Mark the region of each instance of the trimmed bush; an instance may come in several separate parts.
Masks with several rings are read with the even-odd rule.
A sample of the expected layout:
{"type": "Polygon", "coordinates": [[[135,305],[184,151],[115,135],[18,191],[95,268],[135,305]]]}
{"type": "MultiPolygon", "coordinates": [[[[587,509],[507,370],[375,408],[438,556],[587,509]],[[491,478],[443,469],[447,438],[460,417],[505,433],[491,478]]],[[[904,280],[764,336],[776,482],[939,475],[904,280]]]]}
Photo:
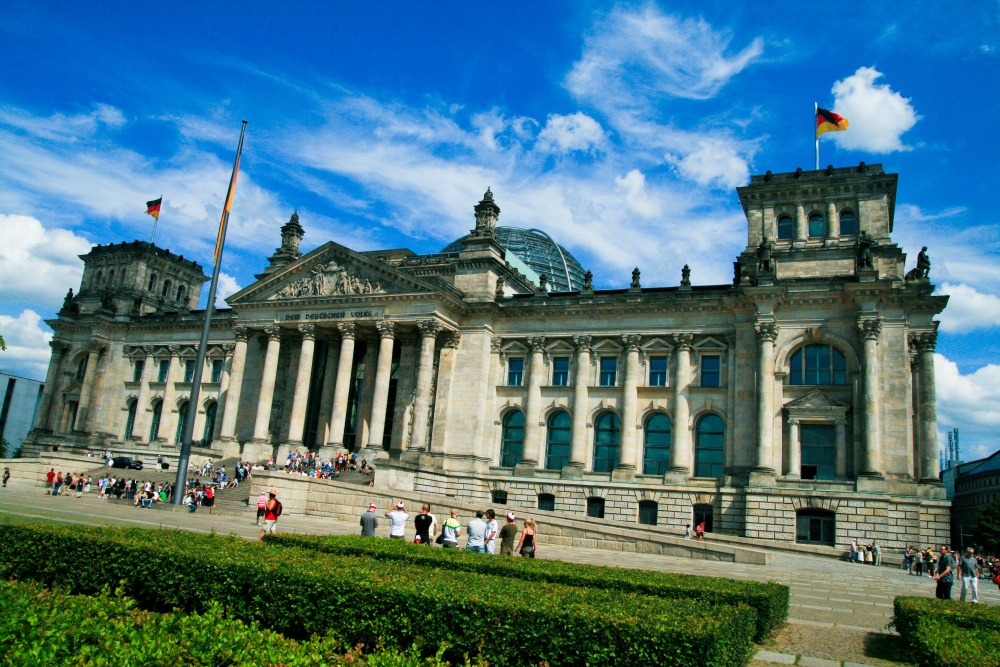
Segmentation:
{"type": "Polygon", "coordinates": [[[754,641],[763,641],[779,625],[787,619],[790,593],[788,585],[743,581],[714,577],[707,577],[519,558],[493,557],[468,551],[436,549],[399,540],[365,538],[357,536],[317,536],[284,534],[267,536],[265,540],[270,544],[312,549],[339,556],[357,556],[385,562],[400,562],[437,568],[533,581],[637,593],[676,600],[695,600],[716,604],[736,605],[743,604],[754,608],[757,613],[754,641]]]}
{"type": "Polygon", "coordinates": [[[1000,667],[1000,608],[931,598],[897,597],[894,602],[894,615],[892,623],[907,645],[913,660],[921,666],[934,667],[968,667],[973,664],[979,667],[1000,667]]]}
{"type": "Polygon", "coordinates": [[[131,600],[104,591],[95,597],[73,596],[47,590],[34,584],[0,582],[0,663],[7,665],[54,665],[83,664],[98,667],[118,667],[122,665],[146,665],[158,667],[213,665],[246,665],[302,667],[328,665],[336,667],[444,667],[449,664],[435,658],[424,660],[414,651],[404,654],[394,651],[385,651],[365,656],[356,650],[347,650],[341,642],[332,637],[316,638],[300,643],[251,624],[225,618],[221,604],[210,603],[205,614],[174,612],[163,614],[138,611],[131,600]]]}
{"type": "Polygon", "coordinates": [[[124,529],[8,525],[0,528],[0,575],[68,586],[76,593],[95,593],[107,586],[117,586],[146,610],[204,611],[212,599],[224,606],[229,616],[299,639],[334,629],[347,642],[387,648],[409,648],[412,644],[429,656],[446,643],[445,659],[460,660],[466,655],[480,656],[497,665],[666,665],[743,666],[751,659],[755,614],[750,607],[713,605],[697,601],[668,600],[631,593],[556,585],[540,586],[504,578],[342,556],[319,558],[313,550],[248,543],[238,538],[177,532],[124,529]]]}

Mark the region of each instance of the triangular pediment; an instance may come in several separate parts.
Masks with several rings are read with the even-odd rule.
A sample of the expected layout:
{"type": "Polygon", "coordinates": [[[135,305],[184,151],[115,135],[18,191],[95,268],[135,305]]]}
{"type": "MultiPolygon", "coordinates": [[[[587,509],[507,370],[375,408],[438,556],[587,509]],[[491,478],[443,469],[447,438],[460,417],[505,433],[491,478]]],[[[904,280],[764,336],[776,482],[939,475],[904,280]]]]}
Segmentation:
{"type": "Polygon", "coordinates": [[[409,275],[382,261],[356,252],[333,242],[329,242],[271,274],[266,274],[254,283],[226,299],[227,303],[234,306],[242,304],[301,300],[333,299],[371,295],[441,292],[434,285],[409,275]]]}
{"type": "Polygon", "coordinates": [[[845,408],[850,406],[846,404],[830,397],[820,390],[814,390],[802,397],[784,405],[788,409],[811,409],[834,408],[845,408]]]}

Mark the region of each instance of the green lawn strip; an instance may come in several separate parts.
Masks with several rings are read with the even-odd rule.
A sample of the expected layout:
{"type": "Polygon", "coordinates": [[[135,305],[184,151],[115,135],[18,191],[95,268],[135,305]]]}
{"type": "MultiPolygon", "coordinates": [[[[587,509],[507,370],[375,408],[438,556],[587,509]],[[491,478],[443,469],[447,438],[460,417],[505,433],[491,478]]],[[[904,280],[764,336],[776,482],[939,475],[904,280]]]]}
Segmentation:
{"type": "Polygon", "coordinates": [[[131,600],[103,591],[95,596],[76,596],[48,590],[36,584],[0,582],[0,665],[62,665],[77,664],[97,667],[144,666],[157,667],[214,665],[304,666],[443,667],[448,663],[436,658],[423,659],[415,650],[404,653],[389,649],[364,656],[331,635],[298,642],[251,624],[225,618],[221,604],[211,603],[203,615],[184,612],[155,613],[137,610],[131,600]]]}
{"type": "Polygon", "coordinates": [[[750,661],[756,612],[747,606],[721,606],[698,601],[669,600],[632,593],[529,582],[348,556],[318,558],[314,550],[253,544],[234,537],[134,529],[9,526],[0,528],[0,574],[6,577],[69,586],[74,592],[91,594],[115,585],[145,609],[204,612],[212,599],[225,607],[230,617],[253,622],[291,638],[305,638],[335,629],[347,642],[390,648],[417,647],[429,656],[447,643],[446,659],[454,660],[481,655],[495,665],[526,665],[547,662],[553,665],[666,665],[741,666],[750,661]]]}
{"type": "Polygon", "coordinates": [[[900,634],[914,661],[921,666],[948,667],[1000,667],[1000,607],[918,597],[897,597],[894,602],[894,615],[892,623],[900,634]]]}
{"type": "Polygon", "coordinates": [[[383,562],[397,562],[532,581],[631,592],[678,600],[696,600],[717,604],[745,604],[756,609],[757,617],[754,639],[760,643],[776,628],[788,618],[790,587],[779,584],[743,581],[717,577],[705,577],[630,569],[518,558],[492,557],[473,552],[431,548],[398,540],[364,538],[357,536],[318,536],[285,534],[265,537],[270,544],[312,549],[333,555],[366,557],[383,562]]]}

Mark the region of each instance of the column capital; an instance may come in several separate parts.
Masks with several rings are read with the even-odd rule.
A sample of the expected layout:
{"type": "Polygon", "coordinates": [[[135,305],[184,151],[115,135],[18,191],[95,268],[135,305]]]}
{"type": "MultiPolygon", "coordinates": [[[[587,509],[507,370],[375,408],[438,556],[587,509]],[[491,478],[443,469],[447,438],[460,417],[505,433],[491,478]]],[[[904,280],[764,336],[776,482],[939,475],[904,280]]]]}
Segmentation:
{"type": "Polygon", "coordinates": [[[859,333],[864,340],[877,340],[881,333],[883,326],[881,318],[874,318],[860,319],[857,323],[859,333]]]}
{"type": "Polygon", "coordinates": [[[754,324],[754,328],[759,341],[762,342],[774,342],[778,336],[779,328],[775,322],[767,321],[759,321],[754,324]]]}
{"type": "Polygon", "coordinates": [[[123,344],[122,348],[123,356],[130,358],[145,358],[147,355],[145,348],[139,345],[133,345],[123,344]]]}
{"type": "Polygon", "coordinates": [[[425,337],[436,338],[443,328],[441,324],[435,320],[431,319],[429,320],[420,320],[417,324],[421,337],[425,337]]]}
{"type": "Polygon", "coordinates": [[[847,421],[846,417],[842,416],[838,416],[835,420],[835,422],[836,426],[841,427],[847,426],[846,425],[847,421]]]}
{"type": "Polygon", "coordinates": [[[588,335],[586,336],[575,336],[572,338],[575,348],[579,351],[583,351],[590,352],[591,350],[592,337],[588,335]]]}
{"type": "Polygon", "coordinates": [[[682,350],[689,350],[692,348],[693,338],[693,334],[689,333],[675,333],[672,337],[676,346],[682,350]]]}
{"type": "Polygon", "coordinates": [[[442,337],[442,346],[448,348],[456,348],[459,346],[461,338],[461,332],[454,330],[448,330],[450,331],[445,331],[442,337]]]}
{"type": "Polygon", "coordinates": [[[226,357],[230,357],[234,354],[235,350],[235,344],[231,343],[227,343],[220,346],[223,352],[226,357]]]}
{"type": "Polygon", "coordinates": [[[277,325],[269,325],[263,328],[263,332],[267,337],[269,342],[272,341],[280,341],[282,332],[282,328],[277,325]]]}
{"type": "Polygon", "coordinates": [[[394,338],[395,335],[396,323],[386,320],[381,320],[376,323],[376,327],[379,333],[380,338],[394,338]]]}
{"type": "Polygon", "coordinates": [[[623,343],[628,351],[638,350],[641,336],[637,334],[627,334],[622,336],[623,343]]]}
{"type": "Polygon", "coordinates": [[[936,347],[937,339],[937,332],[932,331],[916,333],[910,335],[909,344],[919,352],[934,351],[936,347]]]}
{"type": "Polygon", "coordinates": [[[61,340],[55,339],[51,341],[50,340],[49,345],[55,355],[62,355],[66,353],[70,348],[70,344],[61,340]]]}
{"type": "Polygon", "coordinates": [[[248,339],[248,331],[246,327],[239,325],[233,325],[232,330],[236,341],[242,342],[246,342],[248,339]]]}
{"type": "Polygon", "coordinates": [[[526,340],[527,344],[530,348],[532,353],[536,353],[544,352],[545,337],[528,337],[526,340]]]}
{"type": "Polygon", "coordinates": [[[799,425],[800,423],[800,419],[795,417],[789,417],[787,421],[788,425],[799,425]]]}
{"type": "Polygon", "coordinates": [[[497,354],[502,354],[503,339],[499,337],[494,337],[496,338],[492,338],[490,344],[491,352],[497,354]]]}
{"type": "Polygon", "coordinates": [[[100,354],[109,348],[109,344],[104,339],[95,338],[88,341],[87,346],[90,353],[100,354]]]}
{"type": "Polygon", "coordinates": [[[337,324],[337,328],[342,338],[347,339],[354,339],[356,336],[356,324],[349,322],[346,322],[337,324]]]}
{"type": "Polygon", "coordinates": [[[316,328],[314,324],[298,324],[298,330],[302,335],[304,339],[309,340],[314,340],[315,336],[316,328]]]}

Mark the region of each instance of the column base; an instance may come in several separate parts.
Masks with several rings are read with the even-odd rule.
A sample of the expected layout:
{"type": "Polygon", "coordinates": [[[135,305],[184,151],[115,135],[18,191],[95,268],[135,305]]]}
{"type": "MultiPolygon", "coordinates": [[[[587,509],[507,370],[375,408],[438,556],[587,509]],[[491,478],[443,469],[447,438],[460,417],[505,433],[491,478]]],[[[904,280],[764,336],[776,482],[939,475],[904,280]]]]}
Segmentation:
{"type": "Polygon", "coordinates": [[[563,479],[570,479],[577,480],[582,479],[584,470],[584,464],[579,462],[569,462],[561,471],[559,476],[563,479]]]}
{"type": "Polygon", "coordinates": [[[409,450],[402,451],[400,455],[400,462],[406,463],[419,464],[420,460],[424,453],[423,449],[407,449],[409,450]]]}
{"type": "Polygon", "coordinates": [[[936,477],[929,477],[925,478],[920,478],[918,484],[924,485],[943,486],[943,485],[940,479],[936,477]]]}
{"type": "Polygon", "coordinates": [[[621,464],[612,471],[611,476],[611,481],[628,482],[635,481],[636,469],[633,465],[625,464],[621,464]]]}
{"type": "Polygon", "coordinates": [[[302,441],[287,441],[278,446],[275,456],[275,461],[276,465],[284,466],[285,463],[289,454],[295,451],[302,449],[302,441]]]}
{"type": "Polygon", "coordinates": [[[789,473],[784,476],[784,479],[792,481],[797,481],[801,480],[801,475],[796,473],[789,473]]]}
{"type": "Polygon", "coordinates": [[[748,481],[748,485],[752,487],[773,487],[776,483],[776,473],[772,468],[764,467],[755,467],[750,472],[748,481]]]}
{"type": "Polygon", "coordinates": [[[321,446],[317,453],[320,458],[324,461],[330,461],[334,460],[338,453],[344,450],[343,444],[339,443],[328,443],[325,445],[321,446]]]}
{"type": "Polygon", "coordinates": [[[264,439],[252,439],[244,444],[242,458],[246,461],[253,463],[258,463],[266,460],[272,456],[273,448],[270,442],[264,439]]]}
{"type": "Polygon", "coordinates": [[[528,477],[533,477],[538,464],[536,461],[527,460],[523,460],[515,465],[513,471],[513,476],[528,477]]]}
{"type": "Polygon", "coordinates": [[[856,491],[860,492],[877,493],[884,493],[888,492],[888,484],[881,474],[877,473],[863,473],[856,479],[856,491]]]}
{"type": "Polygon", "coordinates": [[[234,438],[223,438],[219,440],[222,451],[222,458],[241,458],[241,450],[239,441],[234,438]]]}
{"type": "Polygon", "coordinates": [[[664,476],[664,484],[684,484],[688,482],[690,478],[690,468],[677,466],[679,467],[672,467],[664,476]]]}

